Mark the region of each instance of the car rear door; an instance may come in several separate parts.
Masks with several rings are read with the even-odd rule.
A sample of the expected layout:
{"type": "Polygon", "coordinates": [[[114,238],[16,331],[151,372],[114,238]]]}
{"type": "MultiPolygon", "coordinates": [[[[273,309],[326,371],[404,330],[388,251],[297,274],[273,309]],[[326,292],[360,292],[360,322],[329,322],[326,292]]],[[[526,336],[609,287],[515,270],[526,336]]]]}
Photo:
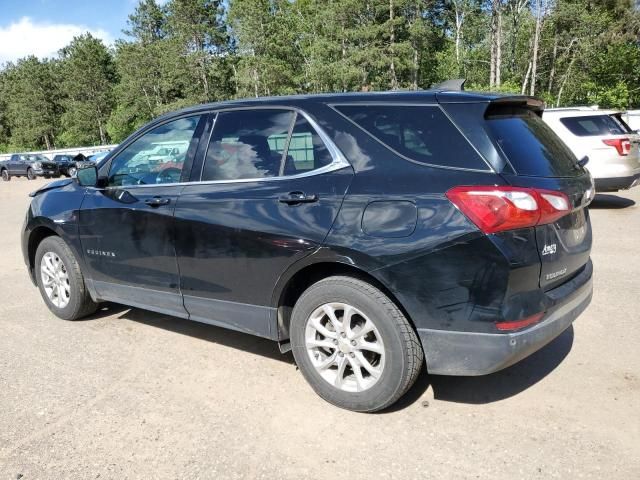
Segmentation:
{"type": "Polygon", "coordinates": [[[19,155],[15,154],[10,157],[10,159],[5,163],[6,168],[10,174],[14,174],[16,166],[19,161],[19,155]]]}
{"type": "Polygon", "coordinates": [[[15,155],[10,162],[9,166],[9,170],[11,174],[16,175],[22,175],[26,174],[28,164],[29,164],[27,155],[15,155]]]}
{"type": "Polygon", "coordinates": [[[276,312],[272,305],[272,297],[276,281],[292,264],[310,254],[322,244],[336,216],[353,175],[352,168],[307,116],[291,109],[275,108],[223,110],[217,114],[214,128],[206,149],[202,153],[202,173],[181,194],[175,211],[177,256],[185,307],[192,319],[223,326],[270,338],[277,338],[276,312]]]}
{"type": "Polygon", "coordinates": [[[185,115],[167,121],[148,130],[123,147],[101,171],[108,171],[105,187],[87,189],[79,214],[79,232],[84,255],[91,279],[100,298],[170,314],[186,317],[179,288],[179,276],[176,262],[173,214],[182,187],[182,175],[189,176],[193,158],[206,121],[206,115],[185,115]],[[169,141],[184,141],[189,147],[181,159],[172,159],[171,168],[162,163],[151,164],[145,160],[145,154],[159,143],[169,141]]]}

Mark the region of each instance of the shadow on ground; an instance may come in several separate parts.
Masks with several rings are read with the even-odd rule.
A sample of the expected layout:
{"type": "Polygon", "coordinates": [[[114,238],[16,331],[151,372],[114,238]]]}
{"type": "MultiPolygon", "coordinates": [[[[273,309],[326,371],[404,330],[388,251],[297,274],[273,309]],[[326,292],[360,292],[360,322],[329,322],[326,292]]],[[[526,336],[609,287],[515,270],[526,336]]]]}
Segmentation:
{"type": "Polygon", "coordinates": [[[471,404],[484,404],[499,401],[517,395],[537,383],[553,371],[563,360],[568,354],[572,348],[574,336],[573,327],[571,326],[546,346],[518,363],[504,370],[489,375],[474,377],[463,377],[428,375],[424,369],[416,383],[404,397],[386,412],[401,410],[417,401],[431,384],[435,400],[471,404]]]}
{"type": "MultiPolygon", "coordinates": [[[[471,404],[483,404],[495,402],[517,395],[543,379],[559,365],[571,350],[574,338],[573,326],[571,326],[546,346],[513,366],[490,375],[475,377],[461,377],[430,375],[424,369],[413,387],[394,405],[381,413],[390,413],[407,408],[419,400],[431,384],[435,400],[471,404]]],[[[108,303],[87,320],[118,314],[119,318],[199,339],[294,365],[292,353],[280,354],[277,342],[223,328],[120,305],[108,303]]]]}
{"type": "Polygon", "coordinates": [[[622,209],[634,206],[636,203],[634,200],[626,198],[611,194],[597,194],[589,207],[591,209],[622,209]]]}
{"type": "Polygon", "coordinates": [[[166,330],[174,333],[188,336],[221,345],[241,350],[249,353],[284,362],[294,364],[292,353],[281,354],[277,342],[248,334],[220,327],[143,310],[109,303],[107,308],[113,309],[109,312],[105,309],[103,315],[119,314],[118,318],[127,320],[166,330]]]}

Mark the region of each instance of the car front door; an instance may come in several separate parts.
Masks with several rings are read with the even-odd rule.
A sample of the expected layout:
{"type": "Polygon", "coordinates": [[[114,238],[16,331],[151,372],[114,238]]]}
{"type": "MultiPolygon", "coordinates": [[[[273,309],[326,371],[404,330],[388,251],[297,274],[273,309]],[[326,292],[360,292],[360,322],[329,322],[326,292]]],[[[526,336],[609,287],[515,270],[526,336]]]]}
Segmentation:
{"type": "Polygon", "coordinates": [[[87,189],[79,215],[79,229],[83,251],[95,289],[101,299],[124,303],[178,316],[186,316],[179,289],[179,277],[176,263],[173,228],[173,214],[182,186],[183,175],[188,177],[197,147],[207,116],[194,115],[168,121],[143,133],[117,153],[110,162],[101,169],[101,174],[108,170],[105,187],[87,189]],[[179,142],[185,146],[182,158],[151,158],[148,153],[165,142],[179,142]]]}
{"type": "Polygon", "coordinates": [[[265,108],[261,109],[224,111],[218,113],[206,150],[201,176],[182,190],[176,209],[176,246],[184,304],[191,319],[223,326],[269,338],[277,338],[276,310],[272,306],[272,296],[277,279],[294,263],[316,250],[325,238],[336,216],[354,172],[338,151],[324,143],[311,121],[302,114],[288,109],[265,108]]]}

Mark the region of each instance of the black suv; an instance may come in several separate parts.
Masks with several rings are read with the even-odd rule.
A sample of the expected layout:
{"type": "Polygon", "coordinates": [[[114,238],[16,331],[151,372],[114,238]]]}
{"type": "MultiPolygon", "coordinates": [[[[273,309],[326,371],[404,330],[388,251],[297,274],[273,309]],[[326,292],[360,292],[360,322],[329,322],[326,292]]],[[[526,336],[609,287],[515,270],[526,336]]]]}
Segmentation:
{"type": "Polygon", "coordinates": [[[201,105],[160,117],[132,135],[98,165],[80,169],[75,180],[59,180],[37,191],[28,210],[22,245],[28,271],[50,310],[63,319],[78,319],[95,311],[99,302],[110,301],[233,329],[278,341],[283,352],[291,348],[299,369],[318,394],[333,404],[356,411],[375,411],[391,405],[409,389],[425,363],[430,374],[483,375],[505,368],[542,347],[566,329],[587,306],[592,297],[591,228],[587,207],[594,193],[591,177],[556,135],[540,119],[543,103],[535,98],[430,89],[426,91],[282,97],[201,105]]]}
{"type": "Polygon", "coordinates": [[[37,176],[42,176],[46,178],[56,177],[60,176],[60,172],[56,163],[39,154],[12,154],[10,159],[0,163],[0,175],[4,181],[9,181],[12,176],[24,176],[33,181],[37,176]]]}

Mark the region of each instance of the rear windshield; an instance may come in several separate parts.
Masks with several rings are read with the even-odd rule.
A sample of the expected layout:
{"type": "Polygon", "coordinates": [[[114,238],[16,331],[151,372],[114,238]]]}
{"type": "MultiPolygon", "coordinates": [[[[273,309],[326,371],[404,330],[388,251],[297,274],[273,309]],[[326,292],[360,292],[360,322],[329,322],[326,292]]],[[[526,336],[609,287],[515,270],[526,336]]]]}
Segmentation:
{"type": "Polygon", "coordinates": [[[489,132],[493,140],[499,147],[517,174],[526,176],[557,177],[575,176],[582,173],[582,168],[578,166],[575,156],[564,143],[542,120],[538,115],[527,108],[502,106],[498,108],[489,110],[486,119],[489,132]]]}
{"type": "Polygon", "coordinates": [[[589,116],[569,117],[561,118],[560,122],[575,135],[580,136],[622,135],[630,132],[629,127],[620,119],[612,115],[591,115],[589,116]]]}
{"type": "Polygon", "coordinates": [[[335,108],[386,146],[409,160],[430,165],[479,170],[489,170],[487,165],[464,137],[438,107],[434,106],[370,105],[336,105],[335,108]]]}

